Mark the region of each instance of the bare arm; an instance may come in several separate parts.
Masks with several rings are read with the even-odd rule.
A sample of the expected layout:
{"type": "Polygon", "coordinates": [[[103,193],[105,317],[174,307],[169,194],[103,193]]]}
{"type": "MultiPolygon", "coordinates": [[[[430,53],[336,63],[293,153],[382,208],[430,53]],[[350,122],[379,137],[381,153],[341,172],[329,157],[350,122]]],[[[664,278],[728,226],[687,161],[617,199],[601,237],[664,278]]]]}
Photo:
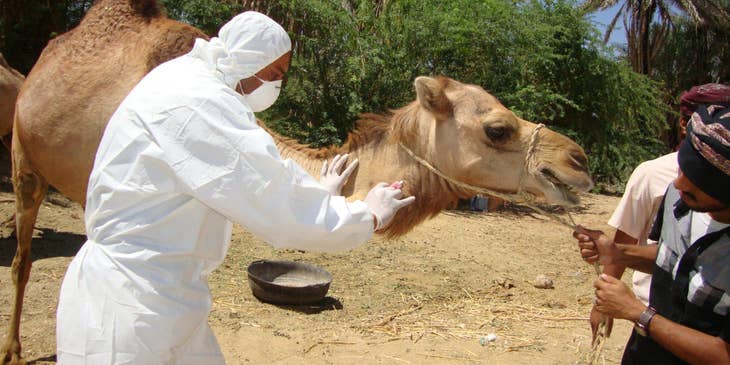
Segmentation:
{"type": "Polygon", "coordinates": [[[659,315],[655,315],[649,325],[649,336],[665,349],[669,349],[672,353],[684,360],[692,364],[730,364],[730,344],[719,337],[715,337],[671,321],[659,315]]]}
{"type": "Polygon", "coordinates": [[[574,236],[578,241],[582,256],[585,261],[592,263],[597,261],[604,265],[616,265],[624,267],[628,267],[643,272],[652,273],[654,264],[658,250],[656,245],[617,244],[600,231],[587,229],[581,226],[577,226],[575,231],[574,236]]]}
{"type": "Polygon", "coordinates": [[[638,271],[651,274],[653,271],[654,265],[657,255],[658,249],[658,245],[646,245],[624,244],[615,244],[620,254],[611,263],[631,268],[638,271]]]}
{"type": "MultiPolygon", "coordinates": [[[[635,245],[638,243],[638,239],[631,236],[618,228],[614,236],[614,242],[617,244],[635,245]]],[[[605,264],[604,267],[603,272],[616,278],[621,278],[626,267],[619,264],[605,264]]]]}

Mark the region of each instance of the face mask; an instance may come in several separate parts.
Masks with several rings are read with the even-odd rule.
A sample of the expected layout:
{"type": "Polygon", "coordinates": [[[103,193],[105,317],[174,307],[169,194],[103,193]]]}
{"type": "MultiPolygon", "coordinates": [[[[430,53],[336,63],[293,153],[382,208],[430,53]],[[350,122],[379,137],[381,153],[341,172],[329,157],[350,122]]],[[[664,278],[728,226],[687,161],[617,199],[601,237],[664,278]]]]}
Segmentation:
{"type": "Polygon", "coordinates": [[[262,85],[255,89],[252,93],[243,95],[246,101],[251,108],[253,112],[260,112],[270,107],[277,99],[281,90],[282,80],[272,81],[266,81],[254,76],[262,82],[262,85]]]}

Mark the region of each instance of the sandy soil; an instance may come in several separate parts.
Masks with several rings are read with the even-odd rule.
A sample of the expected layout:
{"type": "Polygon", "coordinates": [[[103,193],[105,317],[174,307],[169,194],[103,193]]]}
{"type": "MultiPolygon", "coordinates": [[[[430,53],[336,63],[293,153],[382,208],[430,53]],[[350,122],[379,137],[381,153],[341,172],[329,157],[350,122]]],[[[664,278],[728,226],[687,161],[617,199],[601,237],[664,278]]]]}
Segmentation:
{"type": "MultiPolygon", "coordinates": [[[[510,209],[497,213],[447,211],[396,240],[375,238],[360,248],[341,254],[316,254],[293,251],[276,251],[240,227],[235,229],[231,248],[224,264],[209,279],[215,305],[209,319],[229,364],[583,364],[590,347],[590,332],[587,320],[592,301],[594,269],[581,261],[569,230],[542,216],[531,214],[525,209],[510,209]],[[286,259],[316,264],[332,273],[334,279],[327,297],[321,305],[290,307],[261,303],[250,292],[245,271],[250,262],[260,259],[286,259]],[[531,284],[539,274],[553,279],[554,289],[538,289],[531,284]],[[483,341],[488,334],[497,335],[494,342],[483,341]]],[[[58,194],[51,194],[42,207],[33,244],[33,268],[25,302],[22,324],[23,356],[37,364],[55,363],[55,311],[60,283],[69,262],[85,240],[81,208],[58,194]]],[[[9,315],[12,287],[9,268],[16,243],[5,228],[0,239],[0,313],[2,338],[9,315]]],[[[572,214],[578,223],[607,230],[605,223],[619,198],[585,194],[583,205],[572,214]]],[[[606,364],[618,363],[631,326],[619,320],[602,353],[606,364]]],[[[11,216],[14,206],[7,177],[0,181],[0,220],[11,216]]]]}

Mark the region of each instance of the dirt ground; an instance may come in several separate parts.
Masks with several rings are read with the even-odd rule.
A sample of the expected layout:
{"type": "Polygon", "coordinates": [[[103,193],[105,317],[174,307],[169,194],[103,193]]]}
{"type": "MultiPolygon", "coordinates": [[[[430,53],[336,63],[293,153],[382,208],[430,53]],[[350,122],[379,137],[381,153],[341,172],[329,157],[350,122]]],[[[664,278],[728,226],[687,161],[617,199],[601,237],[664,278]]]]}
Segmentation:
{"type": "MultiPolygon", "coordinates": [[[[376,237],[358,249],[339,254],[320,254],[275,250],[237,225],[226,261],[209,279],[214,302],[210,321],[229,364],[584,364],[591,343],[587,318],[592,302],[594,269],[581,261],[570,230],[542,216],[529,213],[526,209],[510,209],[497,213],[477,213],[462,211],[447,211],[400,238],[389,240],[376,237]],[[250,292],[245,271],[250,262],[260,259],[287,259],[315,264],[329,271],[334,278],[328,295],[322,305],[290,307],[261,303],[250,292]],[[553,279],[554,289],[538,289],[531,284],[539,274],[553,279]],[[496,335],[496,341],[484,341],[488,335],[496,335]]],[[[23,356],[35,364],[55,363],[55,312],[60,283],[70,260],[85,240],[82,209],[56,193],[51,193],[41,208],[32,250],[34,260],[22,321],[23,356]]],[[[12,295],[10,266],[16,243],[6,228],[0,240],[0,338],[4,336],[12,295]]],[[[605,223],[619,198],[584,194],[582,205],[572,213],[577,223],[607,230],[605,223]]],[[[626,321],[618,321],[602,352],[606,364],[618,363],[631,327],[626,321]]],[[[0,183],[0,220],[11,216],[14,206],[6,175],[0,183]]]]}

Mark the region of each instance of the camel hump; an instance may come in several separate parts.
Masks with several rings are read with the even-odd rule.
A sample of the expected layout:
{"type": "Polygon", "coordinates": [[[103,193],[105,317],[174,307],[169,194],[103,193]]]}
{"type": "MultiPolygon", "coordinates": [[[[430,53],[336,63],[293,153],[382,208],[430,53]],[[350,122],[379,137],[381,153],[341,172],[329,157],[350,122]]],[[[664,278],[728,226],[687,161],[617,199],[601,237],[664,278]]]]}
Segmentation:
{"type": "Polygon", "coordinates": [[[129,0],[129,4],[136,14],[146,18],[152,18],[159,17],[162,13],[162,12],[158,3],[157,0],[129,0]]]}
{"type": "Polygon", "coordinates": [[[88,17],[96,19],[109,17],[116,18],[122,17],[123,18],[130,16],[148,19],[163,17],[164,14],[157,0],[96,0],[87,13],[85,18],[88,17]]]}
{"type": "Polygon", "coordinates": [[[189,52],[193,47],[196,38],[200,38],[208,40],[208,36],[198,29],[190,25],[167,19],[165,19],[165,26],[160,28],[159,32],[156,37],[155,45],[147,55],[147,71],[151,70],[155,67],[160,64],[189,52]]]}

